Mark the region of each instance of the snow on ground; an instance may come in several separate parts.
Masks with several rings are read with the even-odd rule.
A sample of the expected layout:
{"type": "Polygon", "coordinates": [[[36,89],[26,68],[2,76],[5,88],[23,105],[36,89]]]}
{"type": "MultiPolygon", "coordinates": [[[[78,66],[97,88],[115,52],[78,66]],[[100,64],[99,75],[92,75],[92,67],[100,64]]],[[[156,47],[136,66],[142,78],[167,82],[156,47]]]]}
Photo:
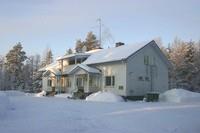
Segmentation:
{"type": "Polygon", "coordinates": [[[24,96],[26,94],[23,92],[14,90],[11,90],[7,91],[1,91],[3,92],[8,96],[24,96]]]}
{"type": "Polygon", "coordinates": [[[160,94],[159,99],[160,101],[171,102],[191,102],[196,101],[200,102],[200,93],[197,93],[182,89],[172,89],[170,90],[169,90],[162,94],[160,94]]]}
{"type": "Polygon", "coordinates": [[[46,96],[46,91],[45,92],[44,90],[40,92],[34,95],[37,97],[41,97],[46,96]]]}
{"type": "Polygon", "coordinates": [[[60,94],[56,94],[55,97],[64,98],[71,98],[72,96],[72,94],[66,93],[62,93],[60,94]]]}
{"type": "Polygon", "coordinates": [[[6,94],[7,93],[0,92],[0,120],[4,118],[9,107],[9,100],[6,94]]]}
{"type": "Polygon", "coordinates": [[[122,102],[125,100],[120,96],[118,96],[110,92],[103,92],[99,91],[99,92],[94,93],[90,95],[87,97],[86,96],[86,101],[93,101],[108,102],[122,102]]]}
{"type": "MultiPolygon", "coordinates": [[[[116,102],[112,103],[104,102],[87,102],[83,100],[66,100],[65,98],[49,97],[45,97],[41,98],[32,96],[8,96],[4,94],[0,94],[1,98],[6,96],[9,100],[11,104],[12,108],[7,110],[7,114],[2,120],[0,117],[0,133],[45,133],[43,132],[51,133],[118,133],[185,133],[200,133],[200,118],[199,120],[200,112],[200,102],[184,102],[180,103],[160,102],[150,103],[142,102],[116,102]]],[[[0,100],[0,105],[5,102],[0,100]]]]}

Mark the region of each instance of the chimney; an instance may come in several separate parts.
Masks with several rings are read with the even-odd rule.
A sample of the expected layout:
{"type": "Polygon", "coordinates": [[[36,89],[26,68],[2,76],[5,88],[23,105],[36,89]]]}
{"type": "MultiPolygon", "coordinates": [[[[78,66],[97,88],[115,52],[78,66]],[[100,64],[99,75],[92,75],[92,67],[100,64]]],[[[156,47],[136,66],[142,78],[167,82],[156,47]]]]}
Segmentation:
{"type": "Polygon", "coordinates": [[[117,42],[115,45],[115,47],[119,47],[120,46],[125,45],[125,44],[121,42],[117,42]]]}

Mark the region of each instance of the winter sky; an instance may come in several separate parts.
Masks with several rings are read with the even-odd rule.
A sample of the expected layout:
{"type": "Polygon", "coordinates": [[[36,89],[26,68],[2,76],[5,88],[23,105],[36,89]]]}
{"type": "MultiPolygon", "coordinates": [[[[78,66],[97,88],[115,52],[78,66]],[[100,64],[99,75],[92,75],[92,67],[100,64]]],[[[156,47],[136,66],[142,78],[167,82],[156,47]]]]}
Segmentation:
{"type": "Polygon", "coordinates": [[[154,38],[161,37],[163,41],[166,45],[173,40],[175,36],[177,36],[185,40],[200,40],[200,0],[0,0],[0,55],[5,55],[11,47],[20,41],[23,45],[25,50],[29,55],[38,53],[41,54],[45,48],[49,47],[52,49],[55,56],[64,54],[67,48],[74,47],[75,40],[79,38],[84,39],[88,31],[92,31],[98,35],[98,25],[97,18],[101,18],[103,25],[103,31],[105,34],[104,39],[106,39],[104,47],[113,46],[113,44],[108,44],[120,41],[124,42],[128,44],[150,40],[154,38]]]}

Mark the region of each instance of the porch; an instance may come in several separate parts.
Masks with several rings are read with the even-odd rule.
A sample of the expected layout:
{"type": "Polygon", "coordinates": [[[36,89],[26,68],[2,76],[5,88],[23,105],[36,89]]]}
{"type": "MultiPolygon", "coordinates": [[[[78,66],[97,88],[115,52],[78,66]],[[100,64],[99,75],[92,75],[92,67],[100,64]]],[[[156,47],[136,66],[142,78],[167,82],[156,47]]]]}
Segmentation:
{"type": "Polygon", "coordinates": [[[54,84],[55,86],[53,87],[52,85],[52,90],[53,90],[59,93],[73,93],[79,91],[86,93],[90,93],[95,92],[99,90],[100,90],[101,86],[101,75],[100,71],[96,69],[85,65],[80,64],[78,65],[77,65],[66,74],[62,75],[56,75],[55,77],[54,84]]]}
{"type": "Polygon", "coordinates": [[[85,65],[79,64],[81,65],[77,65],[69,74],[73,77],[73,87],[75,91],[75,92],[80,91],[84,92],[85,93],[90,93],[95,92],[99,90],[100,90],[101,86],[101,75],[100,71],[94,68],[93,68],[85,65]]]}

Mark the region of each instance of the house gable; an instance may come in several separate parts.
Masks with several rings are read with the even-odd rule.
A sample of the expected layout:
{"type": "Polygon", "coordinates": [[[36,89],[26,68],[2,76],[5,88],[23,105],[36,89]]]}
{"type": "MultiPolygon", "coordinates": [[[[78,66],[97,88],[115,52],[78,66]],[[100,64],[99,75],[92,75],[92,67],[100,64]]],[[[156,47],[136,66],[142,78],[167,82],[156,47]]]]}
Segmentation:
{"type": "Polygon", "coordinates": [[[144,94],[151,91],[162,92],[163,92],[168,89],[168,70],[169,68],[168,61],[164,60],[165,59],[162,55],[162,53],[157,45],[153,40],[152,42],[148,44],[127,58],[126,63],[127,61],[127,95],[131,95],[129,96],[136,95],[146,95],[144,94]],[[148,58],[148,62],[146,64],[145,60],[146,56],[148,58]]]}
{"type": "Polygon", "coordinates": [[[168,59],[167,58],[158,46],[154,40],[153,40],[147,44],[139,49],[135,52],[133,53],[129,56],[128,56],[126,60],[128,60],[130,58],[135,56],[135,55],[146,47],[151,46],[162,60],[167,66],[169,68],[173,67],[172,66],[168,59]]]}
{"type": "Polygon", "coordinates": [[[69,73],[70,74],[72,74],[78,71],[84,71],[84,73],[95,73],[99,74],[100,72],[101,71],[97,69],[83,64],[79,64],[77,65],[73,68],[71,70],[69,73]]]}

